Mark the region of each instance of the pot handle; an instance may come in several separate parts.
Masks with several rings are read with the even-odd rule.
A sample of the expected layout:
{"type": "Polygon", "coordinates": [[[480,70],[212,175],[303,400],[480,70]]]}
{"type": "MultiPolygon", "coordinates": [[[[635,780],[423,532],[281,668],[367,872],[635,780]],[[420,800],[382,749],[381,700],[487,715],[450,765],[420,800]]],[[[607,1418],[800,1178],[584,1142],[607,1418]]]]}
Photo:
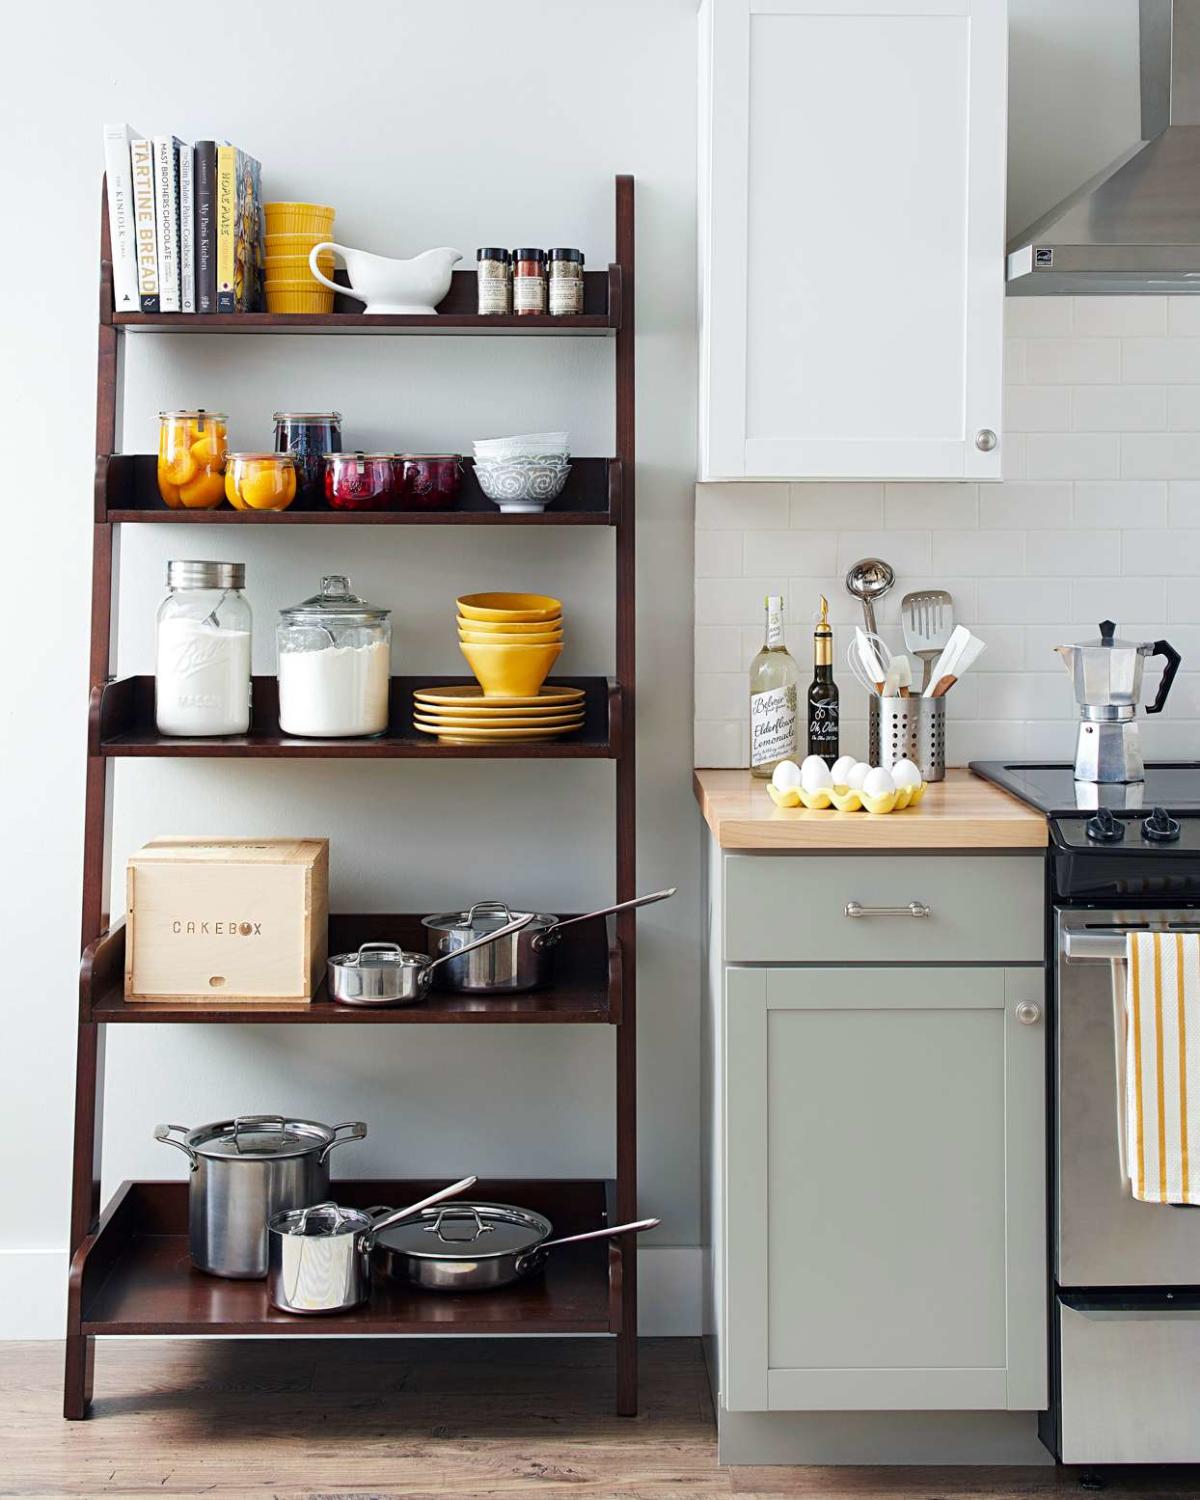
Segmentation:
{"type": "Polygon", "coordinates": [[[327,251],[336,252],[345,262],[346,248],[334,242],[320,242],[311,249],[309,256],[309,268],[315,279],[336,293],[352,295],[358,300],[363,301],[367,300],[361,294],[354,292],[351,287],[339,285],[325,276],[319,267],[318,261],[321,253],[327,251]]]}
{"type": "Polygon", "coordinates": [[[1158,713],[1162,711],[1181,662],[1181,655],[1166,640],[1158,640],[1153,643],[1153,650],[1148,654],[1154,656],[1163,656],[1168,660],[1160,680],[1156,697],[1153,704],[1147,706],[1145,712],[1150,713],[1158,713]]]}
{"type": "MultiPolygon", "coordinates": [[[[370,1229],[365,1232],[364,1241],[368,1249],[372,1245],[375,1234],[380,1230],[409,1218],[445,1199],[467,1190],[477,1182],[476,1176],[470,1176],[439,1190],[428,1197],[399,1210],[383,1209],[383,1217],[374,1220],[370,1229]]],[[[377,1210],[367,1210],[373,1214],[377,1210]]]]}
{"type": "Polygon", "coordinates": [[[333,1126],[333,1137],[322,1150],[318,1158],[318,1164],[323,1164],[327,1159],[330,1153],[336,1146],[365,1138],[368,1132],[366,1122],[343,1122],[333,1126]],[[344,1131],[348,1133],[343,1137],[340,1133],[344,1131]]]}
{"type": "Polygon", "coordinates": [[[186,1138],[189,1128],[176,1124],[159,1124],[154,1129],[153,1135],[155,1140],[165,1144],[169,1144],[180,1150],[189,1158],[191,1172],[198,1170],[199,1160],[194,1150],[187,1144],[186,1140],[180,1141],[173,1138],[172,1132],[178,1132],[186,1138]]]}
{"type": "Polygon", "coordinates": [[[639,1221],[635,1221],[544,1241],[522,1256],[518,1257],[515,1269],[522,1271],[541,1259],[543,1253],[552,1248],[563,1245],[602,1238],[610,1238],[626,1232],[639,1232],[657,1227],[661,1222],[660,1218],[654,1217],[639,1221]]]}
{"type": "Polygon", "coordinates": [[[434,959],[420,971],[420,982],[423,986],[429,983],[428,977],[437,966],[484,946],[525,927],[533,920],[534,913],[528,912],[521,914],[505,925],[486,935],[458,948],[452,953],[448,953],[434,959]]]}
{"type": "Polygon", "coordinates": [[[674,895],[677,888],[673,887],[661,891],[622,902],[587,913],[569,918],[557,923],[532,939],[532,945],[536,951],[541,951],[557,943],[563,929],[573,924],[616,913],[624,910],[637,908],[666,899],[674,895]]]}

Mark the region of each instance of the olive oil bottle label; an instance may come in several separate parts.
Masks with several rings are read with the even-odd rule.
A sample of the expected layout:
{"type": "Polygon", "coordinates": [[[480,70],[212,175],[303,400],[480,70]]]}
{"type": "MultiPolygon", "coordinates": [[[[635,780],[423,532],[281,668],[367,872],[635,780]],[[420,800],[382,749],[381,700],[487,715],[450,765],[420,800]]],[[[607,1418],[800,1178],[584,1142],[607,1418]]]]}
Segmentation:
{"type": "Polygon", "coordinates": [[[794,684],[750,694],[750,759],[752,767],[771,763],[794,756],[797,748],[797,690],[794,684]]]}
{"type": "Polygon", "coordinates": [[[839,705],[837,701],[810,702],[809,707],[808,754],[822,755],[830,766],[839,756],[839,705]]]}

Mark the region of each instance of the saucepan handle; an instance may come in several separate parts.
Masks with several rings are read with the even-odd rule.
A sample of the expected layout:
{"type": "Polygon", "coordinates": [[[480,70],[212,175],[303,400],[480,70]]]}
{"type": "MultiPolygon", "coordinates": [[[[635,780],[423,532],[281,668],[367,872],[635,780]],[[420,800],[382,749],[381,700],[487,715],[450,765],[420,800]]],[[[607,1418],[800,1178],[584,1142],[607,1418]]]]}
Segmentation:
{"type": "Polygon", "coordinates": [[[560,934],[563,930],[573,924],[616,913],[625,910],[637,908],[669,898],[675,894],[675,887],[622,902],[558,922],[533,938],[532,944],[537,952],[553,946],[559,941],[560,934]]]}
{"type": "Polygon", "coordinates": [[[1167,663],[1160,680],[1156,697],[1153,703],[1146,708],[1146,713],[1158,713],[1162,711],[1181,662],[1181,655],[1166,640],[1156,640],[1150,655],[1166,657],[1167,663]]]}
{"type": "Polygon", "coordinates": [[[186,1137],[189,1132],[187,1127],[176,1124],[159,1124],[154,1129],[153,1135],[155,1140],[164,1143],[169,1144],[180,1150],[188,1157],[191,1172],[198,1170],[199,1162],[198,1156],[186,1141],[186,1137]],[[185,1137],[183,1141],[174,1139],[173,1132],[177,1133],[185,1137]]]}
{"type": "Polygon", "coordinates": [[[373,1241],[374,1235],[380,1230],[414,1216],[426,1208],[466,1190],[474,1185],[477,1180],[476,1176],[470,1176],[442,1189],[427,1197],[402,1209],[385,1211],[383,1217],[375,1219],[370,1230],[366,1232],[368,1247],[373,1241]]]}
{"type": "Polygon", "coordinates": [[[611,1238],[626,1232],[639,1232],[657,1227],[661,1222],[660,1218],[656,1217],[620,1224],[542,1242],[517,1259],[516,1268],[519,1273],[540,1263],[546,1251],[559,1246],[602,1238],[611,1238]]]}

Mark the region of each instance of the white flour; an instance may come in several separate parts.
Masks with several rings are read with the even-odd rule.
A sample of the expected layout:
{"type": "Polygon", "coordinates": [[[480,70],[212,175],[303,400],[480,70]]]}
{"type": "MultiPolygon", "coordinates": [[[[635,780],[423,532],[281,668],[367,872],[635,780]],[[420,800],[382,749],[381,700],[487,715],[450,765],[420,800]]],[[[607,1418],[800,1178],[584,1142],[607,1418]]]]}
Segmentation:
{"type": "Polygon", "coordinates": [[[250,722],[250,632],[215,627],[197,619],[179,618],[164,620],[158,625],[156,655],[156,722],[160,734],[176,736],[220,736],[246,733],[250,722]]]}
{"type": "Polygon", "coordinates": [[[390,644],[378,641],[362,647],[331,647],[310,651],[281,651],[279,655],[279,715],[281,729],[287,734],[309,737],[354,737],[381,733],[387,728],[390,662],[390,644]]]}

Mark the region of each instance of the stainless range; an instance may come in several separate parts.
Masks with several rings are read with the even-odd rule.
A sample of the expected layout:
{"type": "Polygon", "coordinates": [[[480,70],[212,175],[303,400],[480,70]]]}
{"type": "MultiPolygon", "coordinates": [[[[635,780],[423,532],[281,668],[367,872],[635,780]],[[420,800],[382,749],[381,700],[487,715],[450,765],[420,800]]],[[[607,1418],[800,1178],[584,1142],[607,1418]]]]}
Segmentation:
{"type": "Polygon", "coordinates": [[[1126,933],[1132,930],[1200,931],[1200,765],[1147,766],[1145,784],[1099,788],[1075,782],[1071,766],[980,763],[971,768],[1048,813],[1050,838],[1048,883],[1053,951],[1052,1146],[1052,1408],[1041,1420],[1042,1439],[1066,1463],[1200,1463],[1200,1211],[1135,1201],[1123,1168],[1122,1109],[1126,933]]]}

